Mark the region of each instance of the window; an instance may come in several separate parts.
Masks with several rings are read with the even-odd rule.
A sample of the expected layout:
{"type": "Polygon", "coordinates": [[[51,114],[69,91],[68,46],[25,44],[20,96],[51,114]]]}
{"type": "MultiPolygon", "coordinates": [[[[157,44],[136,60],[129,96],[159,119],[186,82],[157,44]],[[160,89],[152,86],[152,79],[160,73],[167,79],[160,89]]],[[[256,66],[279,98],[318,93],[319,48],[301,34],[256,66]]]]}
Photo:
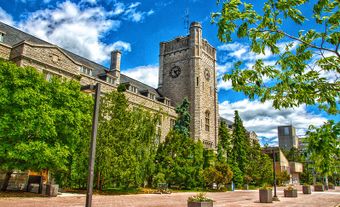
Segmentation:
{"type": "Polygon", "coordinates": [[[5,34],[1,32],[0,33],[0,42],[3,42],[4,38],[4,36],[5,34]]]}
{"type": "Polygon", "coordinates": [[[47,81],[51,81],[52,77],[53,79],[53,74],[47,71],[42,72],[44,73],[45,78],[47,81]]]}
{"type": "Polygon", "coordinates": [[[154,100],[155,98],[155,94],[151,93],[150,92],[149,97],[154,100]]]}
{"type": "Polygon", "coordinates": [[[92,69],[82,66],[80,68],[80,72],[85,74],[88,75],[92,76],[92,69]]]}
{"type": "Polygon", "coordinates": [[[170,127],[174,127],[174,126],[176,122],[176,120],[174,119],[170,119],[170,127]]]}
{"type": "Polygon", "coordinates": [[[137,87],[130,85],[129,88],[130,91],[135,93],[139,92],[138,91],[137,87]]]}
{"type": "Polygon", "coordinates": [[[284,127],[284,135],[287,136],[289,135],[289,127],[284,127]]]}
{"type": "Polygon", "coordinates": [[[111,83],[109,84],[114,84],[114,78],[107,76],[106,78],[106,82],[111,83]]]}
{"type": "Polygon", "coordinates": [[[170,101],[167,99],[165,99],[165,104],[169,106],[170,106],[170,101]]]}
{"type": "Polygon", "coordinates": [[[208,131],[210,130],[210,112],[207,110],[205,113],[205,130],[208,131]]]}

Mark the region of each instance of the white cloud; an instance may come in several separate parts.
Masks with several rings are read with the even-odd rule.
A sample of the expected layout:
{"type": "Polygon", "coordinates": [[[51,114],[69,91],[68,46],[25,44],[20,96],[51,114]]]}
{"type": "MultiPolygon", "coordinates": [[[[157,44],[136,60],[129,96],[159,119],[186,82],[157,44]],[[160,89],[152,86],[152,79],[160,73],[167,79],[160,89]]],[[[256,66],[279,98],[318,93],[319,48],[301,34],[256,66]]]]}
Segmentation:
{"type": "MultiPolygon", "coordinates": [[[[12,17],[0,7],[0,20],[23,30],[30,34],[59,46],[91,60],[97,62],[102,63],[109,60],[111,50],[118,49],[124,51],[131,51],[131,46],[129,42],[119,41],[108,43],[103,42],[102,39],[106,34],[119,29],[124,19],[135,22],[141,22],[145,17],[153,14],[154,10],[144,11],[137,10],[141,3],[137,2],[126,4],[117,1],[114,5],[113,10],[109,11],[103,7],[99,5],[98,0],[81,0],[78,4],[68,0],[61,2],[57,2],[55,7],[50,7],[25,14],[25,18],[15,23],[12,17]]],[[[19,0],[24,2],[32,0],[19,0]]]]}
{"type": "Polygon", "coordinates": [[[220,90],[228,90],[232,88],[232,86],[231,81],[225,81],[222,79],[224,75],[225,74],[229,72],[233,67],[233,63],[230,63],[230,62],[223,65],[221,65],[217,64],[217,89],[220,90]]]}
{"type": "Polygon", "coordinates": [[[123,71],[121,72],[124,74],[139,81],[155,88],[159,87],[158,86],[158,79],[159,67],[155,65],[149,65],[145,66],[140,66],[123,71]]]}
{"type": "Polygon", "coordinates": [[[309,125],[314,125],[319,126],[323,124],[326,120],[324,117],[310,113],[308,113],[305,106],[301,106],[296,108],[293,108],[277,110],[272,107],[272,102],[268,102],[262,103],[258,101],[250,101],[247,99],[246,99],[232,103],[226,101],[219,104],[219,111],[221,116],[229,120],[233,120],[235,110],[238,110],[239,113],[247,130],[256,132],[258,136],[265,137],[266,141],[270,141],[272,143],[277,143],[277,126],[284,125],[293,124],[294,127],[296,127],[298,136],[303,136],[308,128],[309,125]]]}
{"type": "MultiPolygon", "coordinates": [[[[120,27],[121,21],[110,19],[105,9],[101,7],[96,7],[82,8],[78,5],[69,1],[65,1],[65,2],[57,4],[57,7],[53,9],[49,9],[39,10],[29,14],[27,18],[19,23],[18,26],[23,30],[40,38],[62,47],[75,53],[97,62],[102,62],[109,59],[110,50],[115,47],[116,44],[121,45],[121,42],[109,44],[104,43],[99,39],[109,31],[115,31],[120,27]]],[[[121,47],[124,49],[131,50],[131,47],[121,47]]]]}
{"type": "Polygon", "coordinates": [[[119,15],[123,13],[125,9],[125,5],[123,3],[119,2],[118,2],[116,3],[115,3],[113,12],[111,13],[114,15],[119,15]]]}
{"type": "Polygon", "coordinates": [[[143,21],[146,16],[150,16],[150,15],[154,14],[154,12],[153,10],[149,10],[148,12],[143,11],[139,11],[137,10],[138,6],[140,6],[141,3],[139,2],[136,2],[132,3],[128,6],[123,6],[127,8],[124,12],[125,19],[135,22],[139,22],[143,21]]]}
{"type": "Polygon", "coordinates": [[[1,21],[7,24],[12,25],[14,24],[12,16],[11,16],[4,10],[0,7],[0,21],[1,21]]]}
{"type": "MultiPolygon", "coordinates": [[[[222,90],[228,90],[232,88],[231,81],[226,82],[222,80],[223,74],[230,72],[233,66],[236,61],[241,61],[244,63],[243,67],[249,69],[253,67],[257,59],[262,59],[265,66],[270,65],[274,66],[276,63],[276,59],[274,55],[270,51],[267,47],[265,50],[265,54],[256,54],[250,51],[250,46],[239,42],[230,43],[221,45],[216,48],[220,51],[219,62],[225,65],[218,65],[217,75],[218,85],[218,90],[224,89],[222,90]]],[[[286,49],[287,45],[291,45],[288,50],[294,50],[299,43],[292,41],[294,42],[282,42],[277,45],[282,52],[286,49]]],[[[272,80],[265,76],[263,76],[264,84],[272,80]]]]}

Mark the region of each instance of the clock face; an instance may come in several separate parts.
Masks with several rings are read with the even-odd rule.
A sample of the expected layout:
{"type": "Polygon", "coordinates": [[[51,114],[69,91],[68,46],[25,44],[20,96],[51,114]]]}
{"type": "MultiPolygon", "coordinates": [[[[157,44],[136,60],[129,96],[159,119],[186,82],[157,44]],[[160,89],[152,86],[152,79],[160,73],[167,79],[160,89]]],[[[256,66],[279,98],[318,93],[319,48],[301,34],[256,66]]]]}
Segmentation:
{"type": "Polygon", "coordinates": [[[174,66],[170,71],[169,75],[173,78],[176,78],[180,75],[181,71],[180,67],[176,66],[174,66]]]}
{"type": "Polygon", "coordinates": [[[206,68],[204,72],[204,75],[207,81],[208,80],[210,79],[210,73],[208,69],[206,68]]]}

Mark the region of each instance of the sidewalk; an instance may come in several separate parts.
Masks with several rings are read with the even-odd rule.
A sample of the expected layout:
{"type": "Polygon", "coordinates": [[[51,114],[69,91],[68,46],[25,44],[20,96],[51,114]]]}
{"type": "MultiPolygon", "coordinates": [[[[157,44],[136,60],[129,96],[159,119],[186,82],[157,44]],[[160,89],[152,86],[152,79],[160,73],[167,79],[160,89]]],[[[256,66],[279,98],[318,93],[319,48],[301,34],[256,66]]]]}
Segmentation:
{"type": "MultiPolygon", "coordinates": [[[[340,206],[340,187],[337,187],[337,189],[323,192],[314,192],[310,195],[304,195],[300,190],[298,193],[298,198],[284,198],[282,188],[278,189],[277,194],[280,200],[271,204],[267,204],[259,203],[258,192],[257,190],[243,190],[231,192],[209,193],[207,195],[215,200],[214,207],[255,207],[272,206],[307,207],[331,207],[340,206]]],[[[175,193],[167,195],[149,194],[131,195],[111,196],[97,195],[93,196],[93,207],[186,207],[187,199],[190,196],[195,195],[195,193],[175,193]]],[[[55,198],[46,198],[42,197],[30,198],[0,198],[0,207],[85,207],[85,195],[68,195],[64,196],[59,196],[55,198]]]]}

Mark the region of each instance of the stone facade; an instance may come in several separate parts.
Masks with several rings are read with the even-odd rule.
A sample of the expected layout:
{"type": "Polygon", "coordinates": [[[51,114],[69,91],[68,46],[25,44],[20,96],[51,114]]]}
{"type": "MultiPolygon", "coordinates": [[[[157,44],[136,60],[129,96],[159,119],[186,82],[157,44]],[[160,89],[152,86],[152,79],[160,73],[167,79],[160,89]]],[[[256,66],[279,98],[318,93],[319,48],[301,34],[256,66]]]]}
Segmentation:
{"type": "Polygon", "coordinates": [[[218,113],[216,81],[216,50],[207,41],[202,38],[202,29],[199,23],[195,22],[191,24],[189,36],[183,37],[179,37],[171,41],[160,43],[160,58],[159,81],[159,90],[164,96],[169,97],[173,105],[177,105],[181,103],[185,97],[189,99],[190,105],[190,113],[192,118],[191,127],[191,136],[197,140],[200,139],[207,148],[214,148],[217,146],[218,128],[218,113]]]}
{"type": "Polygon", "coordinates": [[[102,92],[105,93],[116,90],[119,84],[124,84],[128,89],[125,94],[131,106],[140,106],[145,109],[162,115],[162,119],[158,126],[161,142],[171,128],[177,116],[175,110],[175,106],[181,103],[186,96],[190,102],[190,111],[192,119],[191,128],[191,136],[197,140],[201,139],[207,148],[215,148],[217,144],[218,130],[218,115],[216,81],[216,51],[206,40],[202,39],[202,31],[200,23],[192,23],[189,36],[184,37],[180,37],[168,42],[161,43],[160,50],[160,69],[159,86],[158,90],[126,76],[120,72],[121,54],[119,51],[112,51],[110,68],[105,67],[70,52],[64,49],[46,42],[0,22],[0,32],[3,38],[0,44],[0,58],[12,61],[20,66],[30,66],[34,67],[39,71],[45,74],[46,79],[56,76],[64,78],[73,79],[79,81],[81,85],[95,84],[99,81],[102,85],[102,92]],[[171,71],[174,66],[180,68],[181,74],[176,78],[170,76],[171,71]]]}

